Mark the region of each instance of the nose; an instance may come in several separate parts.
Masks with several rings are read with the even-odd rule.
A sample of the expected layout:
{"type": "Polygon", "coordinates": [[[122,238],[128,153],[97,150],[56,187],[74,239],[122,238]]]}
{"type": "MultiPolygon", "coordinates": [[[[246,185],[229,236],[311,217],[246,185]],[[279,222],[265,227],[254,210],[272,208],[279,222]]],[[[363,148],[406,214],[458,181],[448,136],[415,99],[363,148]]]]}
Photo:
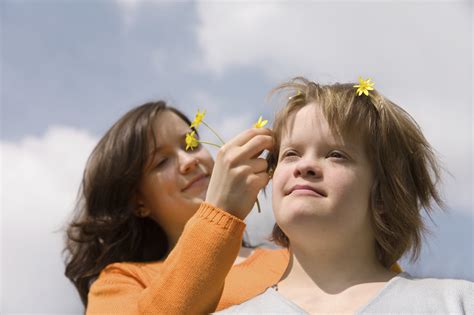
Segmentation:
{"type": "Polygon", "coordinates": [[[312,160],[306,159],[300,159],[295,167],[293,176],[297,177],[310,178],[318,178],[322,177],[322,171],[321,167],[317,164],[317,162],[312,160]]]}
{"type": "Polygon", "coordinates": [[[199,162],[199,161],[193,154],[186,151],[182,151],[180,152],[179,161],[179,169],[182,174],[190,173],[191,172],[198,166],[199,162]]]}

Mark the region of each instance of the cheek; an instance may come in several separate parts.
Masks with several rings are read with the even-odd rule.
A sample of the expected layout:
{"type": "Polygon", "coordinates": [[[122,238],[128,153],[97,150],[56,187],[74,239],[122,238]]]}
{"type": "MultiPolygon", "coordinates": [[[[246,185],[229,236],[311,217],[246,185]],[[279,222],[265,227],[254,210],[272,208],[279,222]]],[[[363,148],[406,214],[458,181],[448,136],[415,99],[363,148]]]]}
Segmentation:
{"type": "Polygon", "coordinates": [[[200,160],[202,164],[206,166],[211,171],[214,165],[214,161],[212,157],[208,151],[204,149],[202,149],[198,154],[197,158],[200,160]]]}
{"type": "Polygon", "coordinates": [[[152,183],[152,185],[148,190],[148,194],[150,205],[158,219],[159,222],[163,220],[162,216],[171,205],[173,200],[174,200],[178,197],[176,194],[178,191],[176,181],[176,177],[172,174],[174,173],[167,170],[163,170],[163,171],[156,175],[152,183]]]}
{"type": "Polygon", "coordinates": [[[279,196],[279,197],[283,196],[283,190],[291,174],[291,170],[289,166],[284,166],[286,165],[279,164],[276,168],[273,174],[272,179],[272,192],[273,196],[279,196]]]}
{"type": "Polygon", "coordinates": [[[337,191],[341,191],[348,190],[353,189],[355,185],[358,181],[357,180],[357,176],[352,171],[344,169],[339,169],[335,168],[330,170],[330,172],[326,172],[325,177],[325,181],[329,181],[331,186],[337,191]]]}
{"type": "Polygon", "coordinates": [[[177,180],[175,175],[173,171],[170,169],[164,169],[166,170],[162,170],[159,174],[157,174],[155,178],[153,190],[156,195],[166,195],[172,193],[174,188],[177,186],[176,180],[177,180]]]}
{"type": "Polygon", "coordinates": [[[342,202],[353,204],[364,204],[365,206],[366,201],[370,200],[371,183],[366,177],[361,174],[350,172],[335,172],[328,176],[328,179],[331,183],[332,190],[335,197],[342,202]]]}

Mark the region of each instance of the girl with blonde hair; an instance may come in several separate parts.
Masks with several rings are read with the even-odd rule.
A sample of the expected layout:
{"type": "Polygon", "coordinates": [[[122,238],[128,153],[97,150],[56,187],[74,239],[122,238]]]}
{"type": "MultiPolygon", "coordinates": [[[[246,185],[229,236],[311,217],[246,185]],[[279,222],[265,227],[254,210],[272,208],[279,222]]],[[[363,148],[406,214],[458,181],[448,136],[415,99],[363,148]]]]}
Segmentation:
{"type": "Polygon", "coordinates": [[[275,91],[289,91],[290,98],[276,116],[274,127],[275,144],[269,159],[269,167],[273,171],[272,186],[273,209],[277,223],[274,228],[273,237],[276,242],[290,250],[290,263],[283,277],[263,293],[246,302],[223,311],[222,313],[386,313],[406,314],[411,313],[474,314],[474,284],[468,281],[445,279],[418,279],[405,272],[399,272],[390,267],[409,252],[413,261],[419,256],[425,226],[421,212],[430,213],[435,205],[443,206],[437,186],[440,176],[440,168],[430,145],[423,135],[418,125],[408,113],[373,89],[373,81],[360,79],[360,85],[346,84],[321,85],[303,78],[298,78],[277,87],[275,91]]]}

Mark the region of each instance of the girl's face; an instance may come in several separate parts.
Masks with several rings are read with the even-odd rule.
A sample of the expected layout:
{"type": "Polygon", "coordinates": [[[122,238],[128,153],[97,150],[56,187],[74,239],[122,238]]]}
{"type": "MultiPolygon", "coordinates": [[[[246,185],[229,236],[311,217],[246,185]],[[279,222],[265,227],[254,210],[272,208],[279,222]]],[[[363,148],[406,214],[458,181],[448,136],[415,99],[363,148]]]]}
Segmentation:
{"type": "Polygon", "coordinates": [[[309,104],[294,114],[294,125],[288,124],[292,129],[282,135],[278,163],[273,175],[273,191],[272,200],[276,221],[285,233],[292,239],[294,230],[303,237],[304,231],[324,231],[341,236],[341,233],[357,233],[371,230],[369,212],[371,190],[373,183],[373,172],[362,142],[354,130],[354,137],[348,138],[343,138],[333,134],[319,107],[315,104],[309,104]]]}
{"type": "Polygon", "coordinates": [[[214,163],[212,158],[208,151],[201,145],[193,150],[185,151],[185,134],[191,131],[187,123],[174,113],[170,111],[163,111],[156,120],[153,129],[156,133],[156,152],[150,156],[151,162],[145,171],[138,188],[137,198],[138,204],[142,206],[148,216],[160,224],[166,232],[173,231],[179,231],[198,208],[200,203],[205,199],[210,177],[214,163]]]}

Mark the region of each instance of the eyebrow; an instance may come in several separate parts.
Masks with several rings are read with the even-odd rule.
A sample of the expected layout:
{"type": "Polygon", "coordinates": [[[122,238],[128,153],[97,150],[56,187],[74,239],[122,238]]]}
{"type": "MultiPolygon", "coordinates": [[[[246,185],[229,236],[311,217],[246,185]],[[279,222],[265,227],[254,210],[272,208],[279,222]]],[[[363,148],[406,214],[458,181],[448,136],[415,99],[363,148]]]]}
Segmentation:
{"type": "MultiPolygon", "coordinates": [[[[331,147],[339,147],[349,151],[352,153],[359,154],[359,150],[358,150],[357,146],[356,146],[352,144],[345,144],[338,142],[325,142],[324,145],[331,147]]],[[[284,148],[290,147],[292,146],[292,142],[290,141],[284,141],[286,142],[281,142],[280,146],[280,150],[284,148]]]]}
{"type": "Polygon", "coordinates": [[[355,146],[351,144],[330,144],[334,146],[339,146],[343,148],[356,153],[358,152],[358,148],[355,146]]]}
{"type": "MultiPolygon", "coordinates": [[[[190,129],[184,133],[181,133],[178,137],[183,144],[184,146],[185,142],[186,134],[193,131],[194,130],[190,129]]],[[[157,146],[150,152],[150,156],[155,154],[162,150],[165,147],[160,145],[158,146],[157,146]]],[[[199,139],[199,137],[196,133],[195,137],[199,139]]]]}

